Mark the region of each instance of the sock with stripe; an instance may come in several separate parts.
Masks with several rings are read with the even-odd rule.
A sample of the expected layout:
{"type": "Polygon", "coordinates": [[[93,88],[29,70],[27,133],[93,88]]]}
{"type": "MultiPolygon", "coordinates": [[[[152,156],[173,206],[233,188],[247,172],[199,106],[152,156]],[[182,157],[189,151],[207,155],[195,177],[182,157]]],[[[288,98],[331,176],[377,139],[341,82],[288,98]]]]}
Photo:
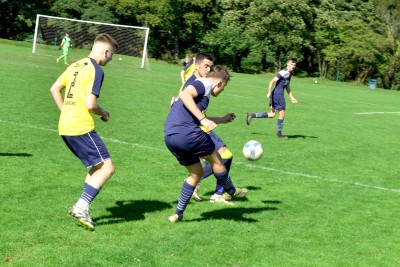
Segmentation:
{"type": "Polygon", "coordinates": [[[214,171],[214,175],[218,181],[218,184],[222,185],[224,189],[227,193],[231,195],[235,193],[236,190],[235,187],[234,187],[230,177],[228,171],[227,171],[220,173],[215,173],[214,171]]]}
{"type": "Polygon", "coordinates": [[[185,210],[190,200],[195,189],[195,186],[192,186],[185,181],[184,182],[182,186],[180,197],[178,203],[177,210],[176,208],[175,214],[177,214],[180,220],[183,216],[183,213],[185,210]]]}
{"type": "Polygon", "coordinates": [[[76,206],[86,211],[90,210],[89,209],[89,206],[90,204],[98,194],[100,190],[90,185],[85,183],[83,192],[82,193],[79,199],[75,205],[76,206]]]}

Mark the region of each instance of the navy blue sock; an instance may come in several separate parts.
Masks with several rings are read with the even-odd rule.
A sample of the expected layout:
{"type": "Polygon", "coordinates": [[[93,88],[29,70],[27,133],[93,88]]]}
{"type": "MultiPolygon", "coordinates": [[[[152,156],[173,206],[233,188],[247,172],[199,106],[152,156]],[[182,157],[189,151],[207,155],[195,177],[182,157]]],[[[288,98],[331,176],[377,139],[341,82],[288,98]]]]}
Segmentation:
{"type": "Polygon", "coordinates": [[[195,189],[195,186],[193,186],[189,185],[185,180],[184,182],[181,191],[180,197],[178,203],[177,210],[176,208],[175,214],[177,214],[180,220],[183,216],[183,213],[185,210],[190,200],[195,189]]]}
{"type": "Polygon", "coordinates": [[[235,187],[234,187],[228,172],[226,171],[221,173],[215,173],[214,171],[214,175],[217,179],[220,185],[222,185],[224,189],[227,193],[231,195],[235,193],[236,190],[235,187]]]}
{"type": "Polygon", "coordinates": [[[282,119],[278,119],[277,122],[277,135],[280,136],[282,135],[283,123],[284,120],[282,119]]]}
{"type": "Polygon", "coordinates": [[[89,206],[98,194],[100,190],[100,189],[95,188],[90,185],[85,183],[83,192],[82,193],[76,205],[77,206],[82,209],[87,210],[89,209],[89,206]]]}
{"type": "Polygon", "coordinates": [[[266,112],[260,112],[258,113],[254,113],[252,114],[252,118],[268,118],[268,113],[266,112]]]}

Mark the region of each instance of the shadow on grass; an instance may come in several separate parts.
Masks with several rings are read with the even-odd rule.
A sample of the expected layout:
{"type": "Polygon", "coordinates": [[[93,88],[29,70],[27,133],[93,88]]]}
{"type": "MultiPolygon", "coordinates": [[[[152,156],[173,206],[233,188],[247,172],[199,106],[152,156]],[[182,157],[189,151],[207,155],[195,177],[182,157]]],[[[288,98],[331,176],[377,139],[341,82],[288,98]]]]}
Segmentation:
{"type": "Polygon", "coordinates": [[[27,153],[0,153],[0,156],[8,156],[6,157],[13,156],[26,157],[30,157],[34,155],[27,153]]]}
{"type": "Polygon", "coordinates": [[[245,215],[249,215],[266,211],[277,210],[277,208],[275,207],[252,208],[245,208],[239,207],[237,208],[227,208],[213,211],[207,212],[201,214],[202,218],[195,219],[191,220],[185,220],[185,222],[193,221],[216,220],[229,220],[245,222],[253,223],[258,222],[258,220],[251,218],[246,218],[245,215]]]}
{"type": "Polygon", "coordinates": [[[298,135],[287,135],[289,139],[301,138],[305,139],[308,138],[314,139],[319,137],[314,136],[298,135]]]}
{"type": "Polygon", "coordinates": [[[168,209],[172,207],[169,203],[153,200],[130,200],[126,201],[116,201],[115,206],[105,209],[112,214],[95,218],[96,225],[102,225],[118,223],[129,221],[145,220],[145,213],[153,212],[168,209]]]}
{"type": "MultiPolygon", "coordinates": [[[[304,139],[308,138],[312,139],[319,138],[315,136],[299,135],[285,135],[289,138],[287,139],[293,139],[300,138],[304,139]]],[[[253,132],[250,134],[255,135],[271,135],[268,133],[253,132]]]]}

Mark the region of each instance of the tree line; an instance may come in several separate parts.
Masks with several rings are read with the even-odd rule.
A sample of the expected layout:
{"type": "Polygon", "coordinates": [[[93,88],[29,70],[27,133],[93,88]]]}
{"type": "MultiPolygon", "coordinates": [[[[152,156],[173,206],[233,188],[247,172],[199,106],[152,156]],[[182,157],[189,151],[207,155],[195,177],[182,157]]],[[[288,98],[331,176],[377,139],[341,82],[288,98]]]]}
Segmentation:
{"type": "Polygon", "coordinates": [[[0,1],[1,15],[0,38],[19,40],[23,40],[33,35],[36,14],[40,14],[92,21],[150,27],[150,33],[148,47],[149,57],[176,62],[199,51],[206,51],[212,54],[217,62],[225,65],[237,72],[251,73],[274,72],[282,67],[287,58],[296,57],[299,61],[296,75],[303,77],[325,77],[329,79],[336,79],[340,73],[340,81],[354,81],[358,83],[365,83],[370,79],[377,79],[379,87],[400,91],[400,1],[396,0],[215,0],[71,0],[18,0],[8,1],[0,1]]]}

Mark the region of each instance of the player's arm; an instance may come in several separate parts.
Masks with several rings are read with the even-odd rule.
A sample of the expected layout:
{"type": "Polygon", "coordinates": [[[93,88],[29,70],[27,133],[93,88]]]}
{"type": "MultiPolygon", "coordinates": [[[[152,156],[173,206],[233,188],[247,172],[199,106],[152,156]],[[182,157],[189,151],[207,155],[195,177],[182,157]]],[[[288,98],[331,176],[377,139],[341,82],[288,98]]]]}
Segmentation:
{"type": "Polygon", "coordinates": [[[210,131],[216,128],[218,126],[213,121],[208,119],[201,111],[197,106],[194,100],[194,98],[198,95],[196,90],[194,86],[190,85],[187,88],[181,92],[180,96],[179,96],[185,107],[200,121],[201,125],[205,126],[206,130],[210,131]]]}
{"type": "Polygon", "coordinates": [[[273,86],[279,79],[279,78],[275,76],[269,83],[267,95],[267,98],[269,98],[271,94],[273,86]]]}
{"type": "Polygon", "coordinates": [[[219,124],[232,122],[236,117],[237,116],[233,113],[229,113],[227,114],[223,117],[208,117],[208,119],[213,121],[214,123],[219,124]]]}
{"type": "Polygon", "coordinates": [[[63,106],[64,100],[63,101],[62,90],[66,87],[63,85],[58,81],[56,81],[52,86],[50,89],[50,93],[51,93],[54,100],[60,111],[62,111],[61,110],[63,106]]]}
{"type": "Polygon", "coordinates": [[[97,102],[97,96],[92,94],[88,94],[88,95],[86,98],[86,106],[89,111],[90,112],[97,115],[101,116],[101,119],[106,122],[110,119],[110,114],[100,106],[97,102]]]}
{"type": "Polygon", "coordinates": [[[185,82],[184,77],[185,72],[183,69],[180,73],[182,84],[186,83],[185,82]]]}
{"type": "Polygon", "coordinates": [[[292,103],[295,104],[297,104],[297,99],[295,99],[291,91],[290,84],[290,82],[286,87],[286,89],[287,93],[290,98],[292,103]]]}

